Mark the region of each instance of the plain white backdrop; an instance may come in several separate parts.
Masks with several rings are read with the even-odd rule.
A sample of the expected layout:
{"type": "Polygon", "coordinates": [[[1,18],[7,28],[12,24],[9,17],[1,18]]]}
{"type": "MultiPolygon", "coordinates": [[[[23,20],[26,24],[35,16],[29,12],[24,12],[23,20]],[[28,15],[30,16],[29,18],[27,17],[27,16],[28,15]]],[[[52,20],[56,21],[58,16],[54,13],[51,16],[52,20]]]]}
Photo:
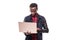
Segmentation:
{"type": "Polygon", "coordinates": [[[29,5],[32,3],[37,3],[38,5],[38,13],[46,18],[49,30],[49,33],[43,33],[43,40],[60,40],[60,0],[0,0],[0,40],[24,40],[25,39],[25,35],[24,34],[19,32],[18,23],[19,22],[23,22],[25,16],[29,15],[30,14],[29,5]]]}

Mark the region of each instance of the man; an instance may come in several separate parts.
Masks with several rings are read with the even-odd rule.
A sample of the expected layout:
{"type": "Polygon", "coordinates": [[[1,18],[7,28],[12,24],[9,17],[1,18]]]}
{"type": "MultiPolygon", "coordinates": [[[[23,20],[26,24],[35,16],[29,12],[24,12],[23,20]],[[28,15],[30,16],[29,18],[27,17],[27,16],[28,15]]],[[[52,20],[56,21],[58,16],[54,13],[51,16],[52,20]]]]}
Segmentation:
{"type": "Polygon", "coordinates": [[[31,5],[30,3],[30,10],[31,14],[29,16],[25,17],[24,22],[36,22],[37,24],[37,34],[31,34],[30,32],[24,33],[26,35],[26,39],[24,40],[42,40],[42,33],[46,32],[47,34],[49,30],[47,26],[47,24],[45,18],[37,13],[38,7],[36,3],[32,3],[31,5]]]}

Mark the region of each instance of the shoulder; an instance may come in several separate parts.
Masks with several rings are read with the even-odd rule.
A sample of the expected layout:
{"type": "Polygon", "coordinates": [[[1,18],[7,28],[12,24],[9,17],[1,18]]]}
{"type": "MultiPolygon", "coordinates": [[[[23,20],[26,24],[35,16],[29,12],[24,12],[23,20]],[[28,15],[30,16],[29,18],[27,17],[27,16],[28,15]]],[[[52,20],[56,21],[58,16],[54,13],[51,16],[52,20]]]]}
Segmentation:
{"type": "Polygon", "coordinates": [[[46,20],[44,16],[40,15],[39,14],[39,18],[43,20],[46,20]]]}
{"type": "Polygon", "coordinates": [[[29,19],[30,17],[30,15],[29,15],[24,18],[25,19],[29,19]]]}
{"type": "Polygon", "coordinates": [[[41,15],[39,15],[40,18],[45,19],[45,17],[41,15]]]}

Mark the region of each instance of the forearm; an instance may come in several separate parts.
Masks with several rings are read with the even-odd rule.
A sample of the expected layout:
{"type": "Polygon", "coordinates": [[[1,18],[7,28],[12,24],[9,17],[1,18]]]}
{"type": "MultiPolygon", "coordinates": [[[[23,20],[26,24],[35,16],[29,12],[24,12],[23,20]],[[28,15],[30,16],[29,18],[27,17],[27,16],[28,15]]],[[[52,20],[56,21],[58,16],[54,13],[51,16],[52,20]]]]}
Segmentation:
{"type": "Polygon", "coordinates": [[[49,31],[49,29],[42,29],[40,30],[36,30],[39,32],[44,33],[48,33],[49,31]]]}

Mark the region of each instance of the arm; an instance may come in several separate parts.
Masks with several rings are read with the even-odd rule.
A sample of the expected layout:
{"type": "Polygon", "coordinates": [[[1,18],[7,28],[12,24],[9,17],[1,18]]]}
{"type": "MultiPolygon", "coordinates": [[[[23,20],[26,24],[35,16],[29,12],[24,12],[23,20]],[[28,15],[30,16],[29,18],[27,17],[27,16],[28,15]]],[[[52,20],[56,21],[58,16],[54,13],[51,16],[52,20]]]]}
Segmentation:
{"type": "MultiPolygon", "coordinates": [[[[30,32],[27,32],[23,34],[27,35],[26,36],[30,35],[30,32]]],[[[26,16],[24,19],[24,22],[27,22],[26,16]]]]}
{"type": "Polygon", "coordinates": [[[49,31],[45,18],[43,16],[42,21],[42,27],[43,25],[42,29],[38,30],[38,33],[39,31],[44,33],[48,33],[49,31]]]}

